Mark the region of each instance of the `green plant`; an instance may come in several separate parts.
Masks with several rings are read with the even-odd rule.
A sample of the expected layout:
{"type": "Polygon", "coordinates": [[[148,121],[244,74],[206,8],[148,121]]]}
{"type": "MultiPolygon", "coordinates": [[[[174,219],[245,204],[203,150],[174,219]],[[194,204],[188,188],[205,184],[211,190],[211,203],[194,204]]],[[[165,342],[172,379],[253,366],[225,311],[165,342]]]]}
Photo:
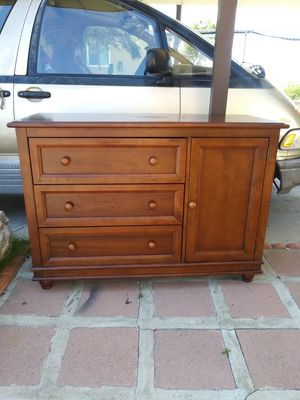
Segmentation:
{"type": "Polygon", "coordinates": [[[229,356],[229,354],[231,350],[229,348],[225,348],[222,352],[223,355],[227,355],[228,358],[229,356]]]}
{"type": "Polygon", "coordinates": [[[194,23],[191,27],[196,33],[205,35],[204,38],[211,43],[214,44],[215,38],[216,27],[216,23],[215,23],[210,20],[200,20],[199,23],[194,23]]]}
{"type": "Polygon", "coordinates": [[[284,90],[284,91],[287,95],[288,96],[293,100],[300,100],[300,83],[290,83],[284,90]]]}
{"type": "Polygon", "coordinates": [[[201,34],[202,33],[204,33],[208,31],[215,31],[216,29],[216,23],[215,23],[210,20],[206,20],[208,19],[204,20],[200,20],[199,23],[200,24],[195,23],[192,25],[192,29],[201,34]]]}
{"type": "Polygon", "coordinates": [[[4,268],[13,258],[25,253],[26,252],[28,252],[29,248],[29,244],[28,240],[14,235],[12,239],[12,244],[10,250],[6,256],[0,263],[0,273],[4,268]]]}

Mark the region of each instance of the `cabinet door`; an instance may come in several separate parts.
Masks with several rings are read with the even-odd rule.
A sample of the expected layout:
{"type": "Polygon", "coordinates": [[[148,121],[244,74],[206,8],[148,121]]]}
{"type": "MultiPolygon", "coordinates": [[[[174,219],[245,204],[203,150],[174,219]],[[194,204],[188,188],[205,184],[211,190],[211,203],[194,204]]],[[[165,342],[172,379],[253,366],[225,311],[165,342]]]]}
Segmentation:
{"type": "Polygon", "coordinates": [[[262,138],[212,138],[208,139],[192,139],[192,146],[187,213],[186,262],[206,261],[252,260],[254,254],[256,233],[258,223],[268,144],[268,139],[262,138]]]}

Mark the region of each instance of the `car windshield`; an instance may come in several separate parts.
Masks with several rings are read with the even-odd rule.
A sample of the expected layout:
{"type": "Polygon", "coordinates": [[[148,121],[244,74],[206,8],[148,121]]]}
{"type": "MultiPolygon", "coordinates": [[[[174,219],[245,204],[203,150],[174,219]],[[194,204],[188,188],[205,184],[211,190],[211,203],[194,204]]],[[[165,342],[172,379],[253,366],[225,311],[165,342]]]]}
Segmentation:
{"type": "Polygon", "coordinates": [[[10,0],[3,1],[5,0],[0,0],[0,32],[1,32],[7,18],[7,17],[15,3],[16,3],[16,0],[12,1],[14,0],[8,1],[10,0]]]}

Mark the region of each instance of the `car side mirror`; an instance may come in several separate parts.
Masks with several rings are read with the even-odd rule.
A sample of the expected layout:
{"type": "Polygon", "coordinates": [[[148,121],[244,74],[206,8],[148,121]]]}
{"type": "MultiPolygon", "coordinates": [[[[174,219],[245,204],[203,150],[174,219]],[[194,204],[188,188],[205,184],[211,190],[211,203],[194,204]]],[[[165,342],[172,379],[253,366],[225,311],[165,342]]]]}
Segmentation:
{"type": "Polygon", "coordinates": [[[146,62],[145,75],[155,75],[162,76],[162,80],[158,82],[158,85],[163,86],[173,86],[172,76],[173,68],[171,62],[171,58],[169,54],[166,50],[158,48],[153,48],[147,51],[146,58],[146,62]]]}
{"type": "Polygon", "coordinates": [[[260,78],[264,78],[266,77],[266,73],[264,68],[260,65],[250,65],[250,68],[255,75],[260,78]]]}

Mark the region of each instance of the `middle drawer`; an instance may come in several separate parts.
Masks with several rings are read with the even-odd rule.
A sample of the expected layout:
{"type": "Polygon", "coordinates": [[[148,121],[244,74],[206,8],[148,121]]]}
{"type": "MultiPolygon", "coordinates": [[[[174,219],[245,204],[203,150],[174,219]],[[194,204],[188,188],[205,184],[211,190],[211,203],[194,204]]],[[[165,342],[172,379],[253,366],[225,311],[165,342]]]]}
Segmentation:
{"type": "Polygon", "coordinates": [[[39,185],[34,187],[38,222],[40,227],[55,226],[98,226],[131,225],[165,225],[182,224],[184,188],[184,184],[168,184],[166,185],[71,185],[66,186],[60,185],[39,185]]]}

